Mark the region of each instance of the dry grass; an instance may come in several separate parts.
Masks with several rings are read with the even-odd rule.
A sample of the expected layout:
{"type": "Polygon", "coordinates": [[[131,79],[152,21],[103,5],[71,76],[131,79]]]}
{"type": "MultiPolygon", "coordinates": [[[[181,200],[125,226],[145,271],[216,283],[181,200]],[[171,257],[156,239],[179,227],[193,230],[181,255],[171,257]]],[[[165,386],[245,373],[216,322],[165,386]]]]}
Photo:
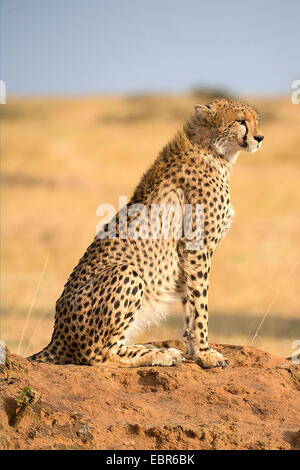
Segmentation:
{"type": "MultiPolygon", "coordinates": [[[[49,261],[30,315],[22,344],[21,354],[35,352],[46,344],[51,335],[55,303],[70,272],[94,236],[97,222],[96,207],[105,201],[117,205],[119,194],[130,196],[143,171],[149,166],[158,152],[190,113],[196,96],[179,96],[95,97],[76,99],[47,99],[11,100],[3,107],[2,138],[2,338],[13,352],[17,350],[26,318],[47,256],[49,261]]],[[[241,154],[233,173],[231,186],[232,198],[237,215],[231,230],[215,254],[210,289],[210,340],[245,344],[249,343],[276,293],[300,255],[300,229],[299,218],[300,196],[299,178],[300,174],[300,108],[283,98],[255,101],[255,105],[263,113],[262,128],[265,134],[265,141],[261,151],[255,155],[241,154]]],[[[300,270],[299,264],[276,298],[255,342],[259,346],[276,354],[290,355],[292,341],[300,338],[300,270]]],[[[182,325],[179,305],[175,305],[167,323],[144,334],[140,339],[158,339],[180,335],[182,325]]],[[[208,98],[197,93],[197,101],[202,102],[208,98]]]]}

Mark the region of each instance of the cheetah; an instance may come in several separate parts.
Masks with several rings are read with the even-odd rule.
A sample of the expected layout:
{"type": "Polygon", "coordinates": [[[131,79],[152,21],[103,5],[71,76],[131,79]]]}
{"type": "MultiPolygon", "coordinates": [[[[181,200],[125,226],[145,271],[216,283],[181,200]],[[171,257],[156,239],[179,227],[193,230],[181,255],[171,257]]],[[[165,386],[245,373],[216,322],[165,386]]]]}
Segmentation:
{"type": "Polygon", "coordinates": [[[56,305],[55,322],[51,342],[41,351],[28,359],[42,362],[100,365],[111,367],[167,366],[180,364],[185,358],[184,354],[176,348],[158,348],[151,345],[131,344],[129,340],[138,329],[164,318],[168,303],[177,297],[181,299],[184,313],[184,323],[183,338],[188,342],[190,357],[203,368],[224,367],[229,365],[229,360],[208,345],[208,301],[209,279],[213,253],[231,224],[234,212],[230,199],[229,183],[232,167],[241,151],[253,153],[259,149],[264,138],[258,127],[259,115],[251,106],[233,100],[217,99],[206,105],[196,105],[193,113],[173,139],[164,147],[153,164],[143,176],[125,209],[125,220],[136,223],[140,236],[121,235],[124,231],[124,211],[120,210],[114,219],[116,232],[111,236],[109,224],[105,224],[101,236],[97,235],[71,274],[56,305]],[[187,204],[192,208],[191,220],[197,236],[202,234],[202,243],[188,246],[191,241],[183,234],[178,237],[174,235],[176,227],[182,223],[182,219],[173,213],[169,237],[163,237],[161,228],[152,236],[143,236],[149,227],[149,221],[141,209],[137,218],[130,211],[134,206],[150,209],[162,205],[179,207],[182,215],[187,204]],[[203,231],[199,232],[195,217],[196,204],[203,208],[203,231]]]}

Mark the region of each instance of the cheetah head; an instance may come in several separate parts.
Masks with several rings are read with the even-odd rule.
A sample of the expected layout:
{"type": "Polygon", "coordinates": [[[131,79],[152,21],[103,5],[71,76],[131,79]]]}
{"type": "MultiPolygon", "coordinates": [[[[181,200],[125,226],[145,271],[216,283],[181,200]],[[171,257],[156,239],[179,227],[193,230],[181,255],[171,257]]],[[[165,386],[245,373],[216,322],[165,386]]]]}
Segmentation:
{"type": "Polygon", "coordinates": [[[257,111],[250,106],[239,102],[223,99],[217,99],[206,105],[195,105],[195,116],[200,123],[206,130],[206,134],[209,138],[210,142],[221,155],[229,161],[235,162],[239,153],[241,150],[253,153],[257,151],[260,147],[264,138],[258,126],[259,118],[257,111]]]}

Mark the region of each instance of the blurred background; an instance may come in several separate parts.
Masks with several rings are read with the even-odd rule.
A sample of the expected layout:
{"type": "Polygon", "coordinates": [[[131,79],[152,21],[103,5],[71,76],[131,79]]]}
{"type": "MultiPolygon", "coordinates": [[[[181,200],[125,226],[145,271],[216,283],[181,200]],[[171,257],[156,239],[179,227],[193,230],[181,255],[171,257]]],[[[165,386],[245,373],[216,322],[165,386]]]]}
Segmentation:
{"type": "MultiPolygon", "coordinates": [[[[292,342],[300,338],[300,209],[300,105],[292,104],[292,82],[300,78],[299,49],[299,22],[300,4],[297,0],[279,1],[222,1],[132,0],[85,0],[3,0],[1,11],[1,78],[7,86],[7,102],[1,106],[1,198],[2,232],[1,258],[2,266],[1,292],[2,298],[1,337],[12,352],[28,355],[39,350],[48,343],[52,332],[55,304],[71,271],[94,237],[99,220],[95,211],[99,204],[110,203],[118,207],[118,195],[131,195],[142,174],[150,165],[162,147],[180,127],[192,111],[194,103],[204,103],[221,96],[244,100],[257,107],[262,116],[261,128],[265,136],[262,149],[254,155],[242,153],[233,171],[231,182],[231,195],[236,214],[232,228],[218,248],[213,261],[210,290],[210,342],[250,344],[257,329],[266,315],[254,345],[278,355],[289,356],[293,353],[292,342]]],[[[180,337],[183,325],[180,305],[174,304],[165,323],[144,332],[137,340],[145,341],[180,337]]]]}

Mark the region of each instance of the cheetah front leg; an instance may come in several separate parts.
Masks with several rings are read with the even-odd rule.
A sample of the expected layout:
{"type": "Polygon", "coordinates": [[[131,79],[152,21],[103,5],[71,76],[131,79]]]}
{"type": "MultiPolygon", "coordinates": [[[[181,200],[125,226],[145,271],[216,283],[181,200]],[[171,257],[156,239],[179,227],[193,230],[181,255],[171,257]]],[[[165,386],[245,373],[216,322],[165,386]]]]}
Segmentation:
{"type": "Polygon", "coordinates": [[[185,313],[185,326],[184,335],[188,342],[189,346],[189,353],[198,364],[205,368],[221,367],[224,368],[229,365],[228,359],[224,358],[221,353],[209,347],[208,340],[208,300],[209,278],[211,263],[210,255],[203,251],[187,251],[185,257],[183,264],[185,279],[185,297],[183,302],[185,313]]]}

